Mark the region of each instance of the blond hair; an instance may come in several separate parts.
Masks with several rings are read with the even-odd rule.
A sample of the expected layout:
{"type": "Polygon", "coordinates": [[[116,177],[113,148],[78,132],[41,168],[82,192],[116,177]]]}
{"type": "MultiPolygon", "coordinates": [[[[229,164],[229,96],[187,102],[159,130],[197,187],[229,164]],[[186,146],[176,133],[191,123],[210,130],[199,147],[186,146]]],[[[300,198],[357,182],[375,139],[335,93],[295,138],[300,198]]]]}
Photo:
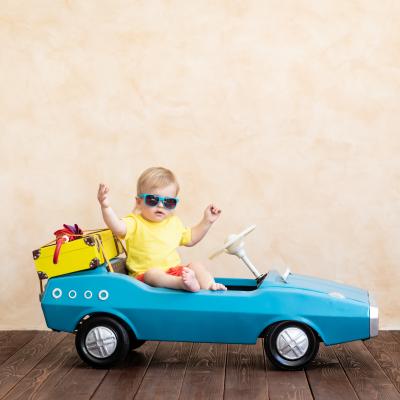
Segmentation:
{"type": "Polygon", "coordinates": [[[172,171],[168,169],[161,167],[152,167],[145,170],[140,176],[137,183],[137,195],[150,192],[154,189],[158,188],[162,188],[171,184],[174,184],[176,187],[176,196],[178,193],[180,188],[176,178],[172,171]]]}

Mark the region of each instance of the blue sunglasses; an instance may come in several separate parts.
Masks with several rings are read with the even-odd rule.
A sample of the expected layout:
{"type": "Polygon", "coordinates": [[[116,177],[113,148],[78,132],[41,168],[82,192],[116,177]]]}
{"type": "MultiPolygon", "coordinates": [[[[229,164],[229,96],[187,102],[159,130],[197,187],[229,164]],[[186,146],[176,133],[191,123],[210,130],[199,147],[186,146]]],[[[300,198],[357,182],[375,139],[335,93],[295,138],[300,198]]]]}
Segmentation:
{"type": "Polygon", "coordinates": [[[161,202],[165,208],[170,210],[175,208],[180,200],[178,198],[170,197],[166,197],[150,194],[139,194],[138,196],[139,198],[143,198],[146,205],[151,207],[155,207],[156,206],[161,202]]]}

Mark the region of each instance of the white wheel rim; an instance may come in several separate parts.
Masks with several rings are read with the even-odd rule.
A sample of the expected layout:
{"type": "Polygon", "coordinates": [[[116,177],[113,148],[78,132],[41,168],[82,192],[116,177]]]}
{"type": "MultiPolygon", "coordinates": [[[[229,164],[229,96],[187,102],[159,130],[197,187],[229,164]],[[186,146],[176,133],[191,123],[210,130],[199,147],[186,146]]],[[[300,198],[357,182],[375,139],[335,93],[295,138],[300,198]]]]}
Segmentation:
{"type": "Polygon", "coordinates": [[[280,355],[285,358],[289,360],[295,360],[299,359],[305,355],[309,347],[309,342],[308,338],[306,334],[302,329],[295,327],[289,327],[280,332],[278,336],[276,341],[277,349],[280,355]]]}
{"type": "Polygon", "coordinates": [[[101,325],[90,330],[87,335],[85,341],[85,345],[87,350],[89,354],[97,358],[106,358],[113,354],[117,346],[117,337],[114,332],[110,329],[101,325]]]}

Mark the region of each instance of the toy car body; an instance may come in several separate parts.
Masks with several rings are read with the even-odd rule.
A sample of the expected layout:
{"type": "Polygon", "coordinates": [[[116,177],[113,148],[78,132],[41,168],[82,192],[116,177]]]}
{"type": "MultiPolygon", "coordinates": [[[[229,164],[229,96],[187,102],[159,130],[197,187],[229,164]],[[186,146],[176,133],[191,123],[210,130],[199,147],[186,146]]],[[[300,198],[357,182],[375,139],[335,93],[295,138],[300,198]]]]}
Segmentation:
{"type": "Polygon", "coordinates": [[[41,296],[41,303],[47,326],[55,331],[76,332],[76,348],[83,360],[95,367],[108,367],[126,356],[130,349],[138,347],[147,340],[255,344],[259,337],[264,338],[265,351],[270,359],[276,366],[286,369],[296,369],[304,367],[316,356],[320,340],[328,345],[368,338],[378,335],[378,309],[371,295],[365,290],[321,279],[291,273],[285,280],[277,271],[272,270],[258,279],[216,278],[216,281],[227,285],[228,291],[201,291],[193,293],[170,289],[152,287],[123,273],[109,272],[104,265],[92,270],[87,270],[49,279],[44,292],[41,296]]]}

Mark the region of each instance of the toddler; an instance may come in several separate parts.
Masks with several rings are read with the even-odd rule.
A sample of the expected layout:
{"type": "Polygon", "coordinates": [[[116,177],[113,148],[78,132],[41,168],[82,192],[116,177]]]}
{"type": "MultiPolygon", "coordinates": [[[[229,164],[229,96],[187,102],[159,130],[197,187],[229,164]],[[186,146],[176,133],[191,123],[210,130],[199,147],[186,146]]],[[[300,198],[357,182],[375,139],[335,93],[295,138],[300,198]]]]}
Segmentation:
{"type": "Polygon", "coordinates": [[[118,218],[110,206],[110,202],[108,197],[109,189],[106,185],[100,183],[98,191],[98,200],[100,204],[104,221],[111,231],[120,238],[125,240],[127,249],[127,268],[131,276],[152,286],[187,290],[195,293],[201,289],[218,290],[226,290],[225,286],[215,282],[212,276],[200,262],[192,262],[183,266],[176,248],[180,246],[194,246],[202,239],[219,216],[222,211],[212,204],[208,205],[200,222],[192,228],[186,228],[174,212],[179,201],[177,197],[179,190],[179,185],[174,175],[170,170],[160,167],[153,167],[144,171],[138,180],[137,187],[136,207],[132,213],[122,219],[118,218]]]}

